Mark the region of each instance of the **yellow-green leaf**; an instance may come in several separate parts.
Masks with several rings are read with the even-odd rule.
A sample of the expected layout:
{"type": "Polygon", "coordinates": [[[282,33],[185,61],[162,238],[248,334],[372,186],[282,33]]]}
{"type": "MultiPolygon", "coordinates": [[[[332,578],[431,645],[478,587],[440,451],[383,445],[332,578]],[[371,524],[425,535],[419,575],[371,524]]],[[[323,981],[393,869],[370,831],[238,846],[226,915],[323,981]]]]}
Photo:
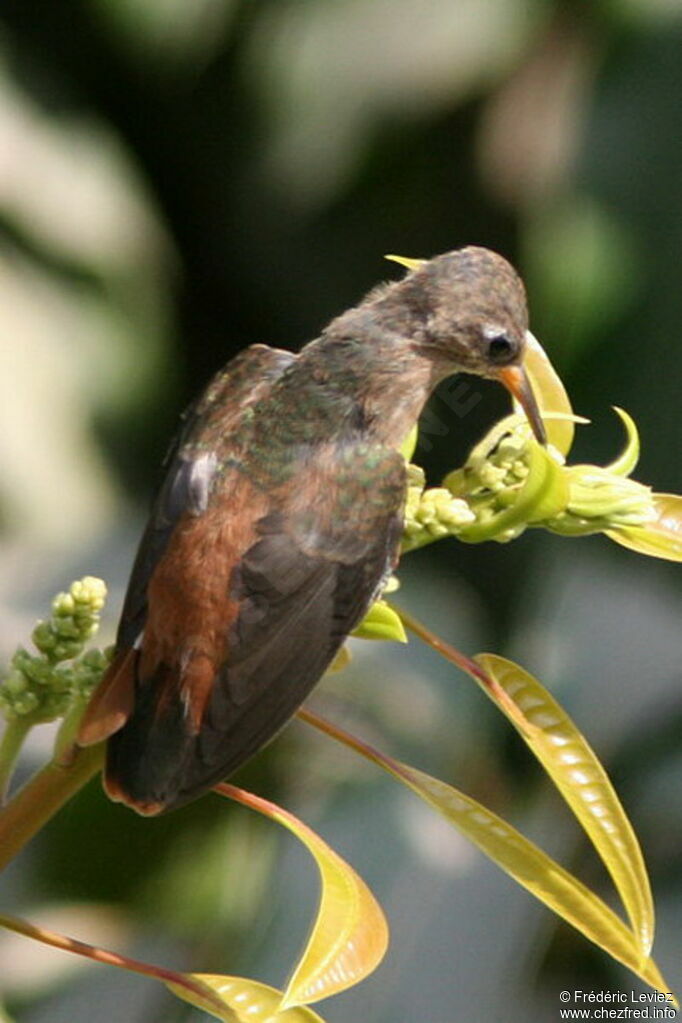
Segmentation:
{"type": "Polygon", "coordinates": [[[328,674],[331,674],[339,672],[345,669],[351,661],[351,655],[347,645],[345,643],[338,651],[330,665],[326,670],[328,674]]]}
{"type": "Polygon", "coordinates": [[[283,996],[282,1008],[311,1003],[330,996],[357,984],[374,970],[384,956],[388,943],[388,927],[381,908],[367,886],[351,867],[310,828],[292,814],[271,802],[228,784],[215,787],[217,791],[255,809],[286,827],[306,846],[314,858],[320,873],[322,888],[318,913],[306,947],[283,996]]]}
{"type": "Polygon", "coordinates": [[[638,553],[677,562],[682,561],[682,496],[671,494],[653,494],[653,503],[657,516],[655,520],[640,526],[623,526],[606,531],[606,535],[614,541],[638,553]]]}
{"type": "Polygon", "coordinates": [[[388,254],[383,257],[388,260],[396,263],[405,267],[410,271],[416,270],[426,262],[428,261],[422,258],[413,258],[392,254],[388,254]]]}
{"type": "MultiPolygon", "coordinates": [[[[542,413],[556,412],[572,416],[571,404],[562,382],[547,355],[537,339],[528,331],[526,335],[527,342],[524,366],[529,377],[535,397],[542,413]]],[[[574,424],[572,419],[562,419],[545,421],[548,441],[565,456],[570,451],[574,434],[574,424]]]]}
{"type": "Polygon", "coordinates": [[[643,954],[632,932],[606,904],[561,866],[502,819],[477,802],[453,787],[405,764],[394,762],[394,769],[387,763],[383,765],[453,824],[514,879],[557,914],[651,986],[661,991],[669,990],[654,962],[643,954]]]}
{"type": "Polygon", "coordinates": [[[625,429],[626,435],[626,444],[620,455],[611,463],[604,468],[606,472],[626,477],[630,475],[636,466],[640,456],[640,442],[637,427],[633,419],[624,409],[614,405],[614,410],[620,419],[625,429]]]}
{"type": "Polygon", "coordinates": [[[378,640],[392,640],[397,642],[406,643],[407,639],[404,627],[397,613],[384,600],[378,600],[371,607],[357,628],[353,631],[352,635],[359,638],[378,640]]]}
{"type": "Polygon", "coordinates": [[[474,659],[496,682],[513,702],[520,714],[510,714],[505,703],[498,701],[490,688],[481,687],[508,717],[542,765],[585,830],[608,870],[620,895],[629,917],[642,955],[648,955],[653,941],[654,915],[650,884],[637,838],[608,777],[597,757],[573,722],[553,697],[533,676],[511,661],[495,655],[481,654],[474,659]]]}
{"type": "Polygon", "coordinates": [[[402,442],[399,449],[406,462],[410,462],[414,453],[417,444],[418,436],[418,425],[415,424],[402,442]]]}
{"type": "Polygon", "coordinates": [[[282,992],[265,984],[240,977],[206,974],[185,974],[186,978],[205,986],[224,1003],[224,1012],[219,1011],[213,1003],[177,984],[168,982],[167,986],[175,995],[226,1023],[325,1023],[320,1016],[306,1006],[281,1010],[282,992]]]}
{"type": "Polygon", "coordinates": [[[317,918],[303,954],[286,989],[282,1005],[289,1006],[308,1004],[330,996],[357,984],[375,970],[383,958],[388,946],[389,934],[383,911],[367,886],[348,864],[310,829],[297,822],[295,828],[292,821],[291,829],[307,847],[316,860],[321,875],[322,891],[317,918]]]}
{"type": "Polygon", "coordinates": [[[303,720],[348,746],[395,777],[441,814],[509,875],[554,912],[651,986],[662,992],[670,991],[653,960],[641,952],[640,942],[620,918],[597,896],[555,861],[506,822],[479,803],[459,790],[417,769],[396,760],[362,742],[338,727],[306,710],[298,713],[303,720]]]}

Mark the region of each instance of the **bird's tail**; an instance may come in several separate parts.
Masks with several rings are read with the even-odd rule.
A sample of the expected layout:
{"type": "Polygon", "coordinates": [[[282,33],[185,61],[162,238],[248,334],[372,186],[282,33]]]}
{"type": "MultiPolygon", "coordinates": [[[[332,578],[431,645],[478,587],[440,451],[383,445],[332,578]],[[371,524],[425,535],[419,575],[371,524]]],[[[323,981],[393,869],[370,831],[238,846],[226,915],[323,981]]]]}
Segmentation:
{"type": "Polygon", "coordinates": [[[137,678],[138,650],[127,650],[116,656],[95,693],[87,709],[77,737],[78,744],[84,747],[108,739],[103,782],[105,790],[112,800],[124,803],[142,815],[156,815],[174,804],[184,774],[187,757],[192,755],[194,736],[188,726],[184,702],[181,698],[176,671],[163,663],[158,665],[153,675],[140,684],[137,678]]]}

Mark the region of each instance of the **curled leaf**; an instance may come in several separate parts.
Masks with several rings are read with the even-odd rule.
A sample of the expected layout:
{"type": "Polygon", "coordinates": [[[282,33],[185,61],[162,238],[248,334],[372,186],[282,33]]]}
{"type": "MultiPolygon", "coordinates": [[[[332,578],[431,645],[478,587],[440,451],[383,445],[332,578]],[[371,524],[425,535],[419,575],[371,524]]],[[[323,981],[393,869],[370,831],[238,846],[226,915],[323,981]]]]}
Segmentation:
{"type": "Polygon", "coordinates": [[[409,462],[413,456],[418,440],[418,426],[416,423],[401,444],[399,450],[407,462],[409,462]]]}
{"type": "Polygon", "coordinates": [[[614,406],[614,410],[621,420],[625,428],[626,434],[626,445],[617,459],[605,467],[605,471],[615,475],[629,476],[636,466],[639,459],[640,447],[639,434],[635,422],[629,414],[618,406],[614,406]]]}
{"type": "Polygon", "coordinates": [[[319,716],[305,710],[298,713],[300,718],[344,744],[383,769],[408,787],[454,826],[515,880],[554,912],[652,987],[664,993],[670,990],[652,959],[642,953],[639,940],[618,916],[596,895],[555,861],[505,821],[456,788],[375,749],[319,716]]]}
{"type": "Polygon", "coordinates": [[[631,417],[623,410],[614,408],[625,427],[627,438],[623,452],[609,465],[604,467],[575,464],[564,469],[569,489],[569,497],[566,507],[559,516],[541,523],[548,529],[565,536],[577,536],[624,527],[645,525],[655,519],[651,488],[629,478],[638,461],[639,453],[639,438],[636,426],[631,417]]]}
{"type": "Polygon", "coordinates": [[[420,258],[414,258],[401,256],[393,254],[386,254],[384,257],[385,259],[396,263],[405,267],[410,271],[416,270],[426,262],[427,260],[420,258]]]}
{"type": "Polygon", "coordinates": [[[228,784],[216,786],[216,791],[256,810],[287,828],[306,846],[314,858],[320,873],[322,888],[318,913],[305,949],[281,1000],[281,1009],[314,1002],[330,996],[357,984],[374,970],[384,956],[388,943],[388,928],[382,910],[369,889],[353,869],[310,828],[292,814],[273,803],[228,784]]]}
{"type": "MultiPolygon", "coordinates": [[[[548,413],[554,412],[572,416],[572,410],[569,398],[562,382],[543,348],[531,332],[526,331],[526,352],[524,360],[524,366],[530,379],[532,389],[543,417],[548,413]]],[[[547,420],[545,424],[548,440],[562,455],[566,456],[570,450],[574,434],[574,427],[572,418],[547,420]]]]}
{"type": "Polygon", "coordinates": [[[226,1023],[325,1023],[320,1016],[307,1007],[281,1009],[282,992],[265,984],[239,977],[207,974],[184,974],[185,979],[201,985],[223,1004],[223,1010],[216,1007],[215,1001],[209,1001],[198,993],[172,982],[166,984],[170,991],[185,1001],[201,1009],[226,1023]]]}
{"type": "Polygon", "coordinates": [[[606,535],[615,542],[635,552],[676,562],[682,561],[682,496],[671,494],[654,494],[652,500],[655,515],[655,519],[642,525],[622,526],[606,531],[606,535]]]}
{"type": "Polygon", "coordinates": [[[617,915],[598,897],[560,865],[501,818],[458,790],[408,765],[396,762],[384,766],[456,827],[514,879],[563,919],[650,985],[662,991],[669,990],[654,962],[642,953],[638,940],[617,915]]]}
{"type": "Polygon", "coordinates": [[[327,674],[333,674],[343,670],[351,663],[351,654],[346,643],[339,648],[333,660],[327,669],[327,674]]]}
{"type": "Polygon", "coordinates": [[[481,654],[474,659],[515,704],[522,716],[508,714],[506,705],[498,701],[489,687],[482,687],[512,722],[560,792],[583,827],[611,876],[630,918],[642,955],[648,955],[653,941],[654,913],[650,886],[640,847],[631,825],[604,769],[591,748],[570,718],[538,680],[513,662],[495,655],[481,654]]]}
{"type": "Polygon", "coordinates": [[[377,640],[391,640],[402,643],[407,643],[407,638],[404,627],[397,613],[384,600],[378,600],[371,607],[361,622],[352,633],[353,637],[377,640]]]}

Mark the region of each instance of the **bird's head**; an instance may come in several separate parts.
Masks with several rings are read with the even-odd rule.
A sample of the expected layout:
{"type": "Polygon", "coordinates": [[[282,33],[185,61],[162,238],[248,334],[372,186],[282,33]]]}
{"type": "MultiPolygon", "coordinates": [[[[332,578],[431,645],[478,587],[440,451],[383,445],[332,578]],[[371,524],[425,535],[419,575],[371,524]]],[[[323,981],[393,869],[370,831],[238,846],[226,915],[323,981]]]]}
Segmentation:
{"type": "Polygon", "coordinates": [[[523,365],[528,325],[528,316],[525,290],[519,275],[504,258],[484,248],[469,247],[415,263],[408,276],[396,286],[401,300],[422,323],[417,342],[421,351],[440,366],[444,374],[461,371],[500,381],[523,407],[537,439],[544,444],[545,434],[539,410],[523,365]]]}

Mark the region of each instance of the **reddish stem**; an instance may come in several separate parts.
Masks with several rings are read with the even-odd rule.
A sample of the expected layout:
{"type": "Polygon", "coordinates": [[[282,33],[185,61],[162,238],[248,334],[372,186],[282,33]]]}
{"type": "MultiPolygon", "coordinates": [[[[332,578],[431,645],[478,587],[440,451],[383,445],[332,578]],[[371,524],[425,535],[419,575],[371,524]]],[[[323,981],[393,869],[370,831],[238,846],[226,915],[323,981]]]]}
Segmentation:
{"type": "Polygon", "coordinates": [[[257,811],[269,817],[292,817],[289,813],[276,804],[262,797],[224,781],[214,786],[213,791],[222,796],[228,798],[257,811]]]}
{"type": "Polygon", "coordinates": [[[0,926],[48,945],[77,954],[103,964],[110,965],[182,987],[209,1003],[223,1014],[226,1005],[208,987],[184,974],[118,954],[34,925],[23,919],[0,914],[0,926]]]}
{"type": "Polygon", "coordinates": [[[476,662],[439,637],[426,626],[407,612],[392,604],[392,608],[400,618],[404,626],[439,654],[473,678],[490,697],[525,734],[532,730],[528,721],[518,706],[499,683],[492,677],[476,662]]]}
{"type": "Polygon", "coordinates": [[[301,707],[296,714],[297,718],[354,750],[373,762],[392,767],[395,762],[389,757],[367,743],[305,707],[301,707]]]}

